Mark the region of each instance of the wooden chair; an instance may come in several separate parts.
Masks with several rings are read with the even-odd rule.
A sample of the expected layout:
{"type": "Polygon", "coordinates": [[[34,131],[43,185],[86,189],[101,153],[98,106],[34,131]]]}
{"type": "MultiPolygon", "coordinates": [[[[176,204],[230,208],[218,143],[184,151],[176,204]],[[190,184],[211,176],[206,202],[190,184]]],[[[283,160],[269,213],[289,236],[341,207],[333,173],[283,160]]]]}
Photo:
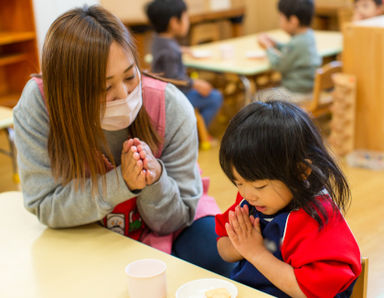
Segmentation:
{"type": "Polygon", "coordinates": [[[362,264],[362,271],[355,284],[351,295],[351,298],[365,298],[367,297],[367,293],[368,273],[368,259],[367,257],[363,257],[361,262],[362,264]]]}
{"type": "MultiPolygon", "coordinates": [[[[217,22],[204,22],[200,23],[197,23],[192,26],[190,30],[189,39],[189,45],[192,46],[219,41],[221,36],[220,31],[220,24],[217,22]]],[[[187,70],[190,77],[195,79],[199,78],[210,82],[214,85],[216,85],[217,78],[217,74],[209,71],[197,70],[192,68],[188,68],[187,70]]]]}
{"type": "Polygon", "coordinates": [[[338,73],[342,71],[342,63],[339,61],[333,61],[317,69],[315,76],[313,95],[311,101],[300,104],[299,105],[303,108],[314,118],[318,118],[327,114],[331,114],[332,95],[332,91],[334,87],[334,83],[332,79],[332,74],[338,73]]]}
{"type": "Polygon", "coordinates": [[[330,122],[330,134],[328,139],[328,143],[331,147],[334,154],[339,157],[343,157],[352,152],[355,148],[354,140],[355,142],[356,106],[356,78],[354,75],[343,73],[337,73],[332,76],[335,85],[333,93],[333,103],[331,108],[332,114],[332,118],[330,122]]]}
{"type": "Polygon", "coordinates": [[[210,136],[209,134],[203,118],[199,111],[196,108],[195,110],[195,114],[197,122],[197,128],[199,140],[199,145],[200,149],[205,150],[207,150],[211,148],[211,143],[210,136]]]}
{"type": "MultiPolygon", "coordinates": [[[[196,45],[208,42],[218,41],[220,38],[220,31],[219,24],[214,22],[210,22],[208,23],[194,24],[190,31],[190,45],[196,45]]],[[[195,108],[195,114],[197,122],[197,127],[199,139],[199,147],[203,150],[207,150],[211,148],[211,143],[209,134],[203,118],[199,111],[195,108]]],[[[166,81],[168,81],[178,86],[185,86],[186,82],[175,80],[170,80],[167,78],[162,78],[166,81]]],[[[152,60],[152,54],[147,54],[144,59],[147,64],[151,64],[152,60]]],[[[194,76],[200,76],[196,71],[194,76]]]]}
{"type": "MultiPolygon", "coordinates": [[[[207,150],[211,148],[211,143],[209,134],[203,118],[199,111],[195,108],[194,110],[197,123],[197,128],[199,140],[199,145],[200,149],[205,150],[207,150]]],[[[147,71],[143,71],[144,74],[153,78],[161,80],[170,83],[174,84],[176,86],[188,86],[188,81],[167,78],[162,76],[162,74],[155,74],[147,71]]]]}
{"type": "Polygon", "coordinates": [[[220,28],[218,23],[212,22],[208,22],[210,23],[206,23],[194,24],[191,29],[190,36],[190,45],[196,45],[220,40],[220,28]]]}
{"type": "Polygon", "coordinates": [[[9,151],[4,149],[0,148],[0,153],[6,154],[7,155],[11,158],[12,162],[13,172],[13,180],[15,183],[19,183],[19,177],[17,171],[16,151],[13,139],[14,139],[14,133],[12,128],[13,124],[13,113],[11,108],[0,106],[0,132],[4,131],[7,136],[9,143],[9,151]]]}

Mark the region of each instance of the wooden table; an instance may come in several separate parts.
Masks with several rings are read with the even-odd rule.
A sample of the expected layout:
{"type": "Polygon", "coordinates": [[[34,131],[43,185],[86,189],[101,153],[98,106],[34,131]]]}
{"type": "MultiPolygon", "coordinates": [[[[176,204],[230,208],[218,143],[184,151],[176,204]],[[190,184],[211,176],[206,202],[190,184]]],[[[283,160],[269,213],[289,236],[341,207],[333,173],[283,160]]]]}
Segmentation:
{"type": "MultiPolygon", "coordinates": [[[[118,17],[126,26],[130,28],[134,36],[136,45],[138,52],[142,54],[139,58],[142,65],[146,65],[143,56],[146,53],[150,52],[150,46],[153,33],[146,15],[144,7],[148,4],[149,0],[137,0],[133,1],[119,0],[101,0],[100,4],[118,17]]],[[[244,16],[245,12],[245,5],[237,5],[229,7],[225,9],[213,10],[208,7],[202,6],[195,0],[191,0],[187,2],[189,19],[191,24],[190,33],[193,31],[193,27],[202,23],[219,21],[244,16]]],[[[239,36],[243,31],[243,23],[231,23],[231,27],[233,36],[239,36]]],[[[185,39],[188,40],[189,37],[185,39]]]]}
{"type": "MultiPolygon", "coordinates": [[[[0,218],[1,222],[0,237],[1,241],[0,252],[0,297],[58,297],[128,297],[124,269],[126,264],[140,258],[157,258],[166,262],[167,266],[168,297],[175,297],[176,290],[184,283],[195,279],[206,278],[225,278],[138,242],[110,231],[96,224],[87,225],[76,228],[53,230],[39,223],[36,217],[25,210],[23,205],[21,192],[6,192],[0,194],[0,218]]],[[[238,298],[258,297],[270,297],[265,294],[254,289],[232,281],[239,290],[238,298]]]]}
{"type": "MultiPolygon", "coordinates": [[[[250,79],[254,76],[270,71],[271,67],[267,58],[257,59],[253,59],[247,58],[247,53],[251,51],[262,50],[257,43],[259,33],[207,44],[191,47],[192,51],[197,50],[205,50],[211,52],[211,57],[202,59],[198,59],[185,55],[183,59],[186,66],[190,68],[221,73],[230,73],[238,75],[245,88],[245,99],[249,100],[252,95],[250,79]],[[228,46],[232,48],[234,53],[232,59],[223,59],[221,56],[221,47],[228,46]]],[[[323,57],[333,56],[339,54],[342,50],[342,36],[340,32],[326,31],[315,31],[315,37],[319,54],[323,57]]],[[[285,42],[289,41],[290,36],[281,30],[274,30],[265,32],[278,41],[285,42]]]]}

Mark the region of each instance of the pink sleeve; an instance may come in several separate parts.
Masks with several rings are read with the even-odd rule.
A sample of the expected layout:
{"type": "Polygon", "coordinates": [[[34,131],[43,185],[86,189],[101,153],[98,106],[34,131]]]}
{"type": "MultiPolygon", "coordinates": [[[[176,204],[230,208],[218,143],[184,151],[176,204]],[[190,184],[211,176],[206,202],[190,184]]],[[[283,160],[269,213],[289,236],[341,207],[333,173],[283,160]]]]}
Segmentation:
{"type": "Polygon", "coordinates": [[[228,217],[229,211],[234,211],[237,205],[238,206],[240,204],[243,199],[239,193],[238,193],[236,198],[236,202],[222,214],[217,214],[215,217],[215,227],[216,233],[218,236],[218,240],[220,237],[227,236],[228,236],[225,227],[225,223],[229,222],[228,217]]]}
{"type": "Polygon", "coordinates": [[[328,216],[328,221],[319,231],[319,226],[316,221],[301,209],[301,210],[291,212],[288,219],[286,230],[281,249],[283,260],[294,268],[295,275],[301,289],[307,297],[333,297],[337,294],[347,289],[350,284],[358,277],[361,271],[361,261],[359,248],[356,241],[345,220],[338,210],[334,212],[330,202],[324,199],[324,207],[326,208],[328,216]]]}

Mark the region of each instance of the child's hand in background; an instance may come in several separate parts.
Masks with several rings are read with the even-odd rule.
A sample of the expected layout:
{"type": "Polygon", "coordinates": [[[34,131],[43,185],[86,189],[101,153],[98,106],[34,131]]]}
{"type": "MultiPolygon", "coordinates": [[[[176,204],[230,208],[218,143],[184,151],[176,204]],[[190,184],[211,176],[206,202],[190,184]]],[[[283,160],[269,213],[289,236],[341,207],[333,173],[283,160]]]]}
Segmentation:
{"type": "Polygon", "coordinates": [[[197,90],[198,93],[204,97],[208,96],[211,92],[212,91],[212,87],[211,84],[204,80],[199,79],[195,79],[194,81],[193,79],[193,88],[197,90]]]}
{"type": "Polygon", "coordinates": [[[276,44],[274,40],[270,38],[267,34],[263,33],[264,34],[260,34],[258,38],[258,42],[261,47],[265,49],[272,48],[270,47],[275,47],[275,43],[276,44]]]}
{"type": "Polygon", "coordinates": [[[226,229],[229,237],[232,243],[235,248],[244,258],[249,260],[254,255],[266,250],[263,243],[263,239],[260,228],[259,219],[249,215],[249,210],[247,204],[243,207],[236,207],[235,212],[231,211],[229,213],[229,223],[226,223],[226,229]]]}
{"type": "Polygon", "coordinates": [[[186,54],[192,56],[192,49],[191,51],[190,47],[184,46],[179,47],[181,48],[181,50],[182,54],[186,54]]]}

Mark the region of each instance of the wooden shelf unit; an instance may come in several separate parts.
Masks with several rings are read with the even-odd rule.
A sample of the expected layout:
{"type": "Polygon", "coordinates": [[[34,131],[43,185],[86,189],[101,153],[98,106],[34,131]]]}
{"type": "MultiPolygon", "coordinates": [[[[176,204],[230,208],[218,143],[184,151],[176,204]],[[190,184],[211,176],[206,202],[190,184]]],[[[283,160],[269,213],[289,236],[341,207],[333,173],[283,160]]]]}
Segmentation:
{"type": "Polygon", "coordinates": [[[0,66],[9,65],[11,64],[20,62],[25,61],[28,59],[28,55],[24,53],[19,53],[21,54],[13,54],[2,56],[0,56],[0,66]]]}
{"type": "Polygon", "coordinates": [[[19,99],[22,90],[28,80],[31,73],[39,72],[40,69],[38,56],[35,25],[32,0],[14,0],[12,1],[0,1],[0,106],[14,107],[19,99]]]}
{"type": "Polygon", "coordinates": [[[355,145],[355,149],[379,151],[384,151],[384,86],[383,82],[384,78],[384,61],[383,57],[384,43],[384,16],[382,16],[348,24],[343,27],[343,72],[355,76],[357,80],[356,99],[355,145]]]}
{"type": "Polygon", "coordinates": [[[0,32],[0,45],[10,44],[18,42],[26,41],[30,40],[34,40],[36,37],[36,36],[35,32],[27,31],[21,32],[3,31],[5,32],[0,32]]]}

